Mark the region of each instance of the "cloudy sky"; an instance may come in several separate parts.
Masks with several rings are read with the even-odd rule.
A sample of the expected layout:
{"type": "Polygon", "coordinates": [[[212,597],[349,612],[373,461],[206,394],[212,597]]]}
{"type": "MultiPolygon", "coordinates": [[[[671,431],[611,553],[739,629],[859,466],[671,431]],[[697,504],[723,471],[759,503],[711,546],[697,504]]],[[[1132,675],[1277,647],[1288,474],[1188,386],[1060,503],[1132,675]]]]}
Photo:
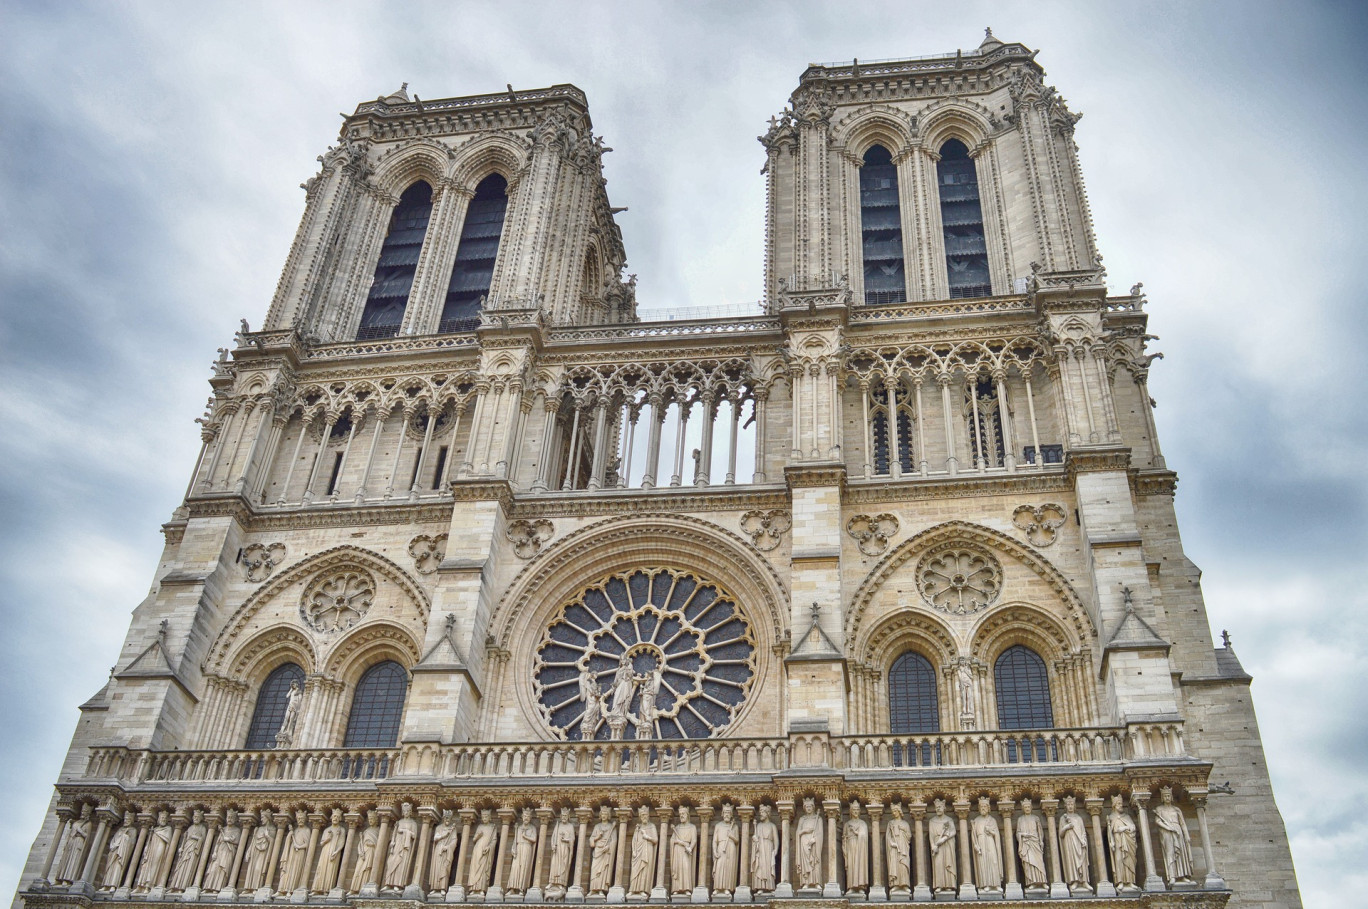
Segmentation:
{"type": "Polygon", "coordinates": [[[0,891],[13,889],[83,701],[100,687],[117,654],[131,609],[146,593],[161,545],[158,527],[178,502],[194,459],[209,362],[244,316],[259,326],[302,211],[304,181],[348,110],[404,83],[425,99],[572,82],[587,91],[596,128],[613,148],[606,169],[643,306],[661,308],[739,303],[760,297],[762,236],[761,132],[809,63],[922,55],[978,46],[984,27],[1038,49],[1049,79],[1084,117],[1076,130],[1100,242],[1115,287],[1143,280],[1163,360],[1150,379],[1165,453],[1182,478],[1177,505],[1188,553],[1201,568],[1213,629],[1229,628],[1253,686],[1269,760],[1308,906],[1350,906],[1368,886],[1368,709],[1368,597],[1365,593],[1368,308],[1365,246],[1368,26],[1355,3],[836,3],[402,4],[2,2],[0,12],[0,619],[5,629],[0,678],[0,891]]]}

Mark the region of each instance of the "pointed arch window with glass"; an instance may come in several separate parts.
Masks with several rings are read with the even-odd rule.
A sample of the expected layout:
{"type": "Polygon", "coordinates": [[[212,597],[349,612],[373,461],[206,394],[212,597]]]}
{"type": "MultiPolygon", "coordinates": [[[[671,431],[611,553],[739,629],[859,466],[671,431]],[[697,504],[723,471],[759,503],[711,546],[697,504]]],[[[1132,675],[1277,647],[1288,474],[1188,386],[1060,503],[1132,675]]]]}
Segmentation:
{"type": "Polygon", "coordinates": [[[897,169],[887,148],[875,144],[864,155],[859,177],[860,188],[862,256],[864,287],[864,301],[867,305],[906,302],[906,282],[897,169]]]}
{"type": "Polygon", "coordinates": [[[389,228],[382,247],[356,337],[360,340],[391,337],[397,335],[402,324],[432,210],[432,188],[427,182],[418,181],[405,190],[391,216],[389,228]]]}
{"type": "Polygon", "coordinates": [[[377,664],[366,670],[356,685],[342,747],[353,748],[393,747],[397,742],[408,686],[408,673],[399,663],[389,660],[377,664]]]}
{"type": "Polygon", "coordinates": [[[506,178],[498,174],[491,174],[479,183],[468,207],[448,287],[438,331],[444,333],[473,330],[479,323],[479,313],[490,289],[508,202],[506,178]]]}
{"type": "Polygon", "coordinates": [[[941,146],[937,170],[939,197],[950,298],[966,298],[991,295],[991,288],[982,210],[975,162],[964,143],[957,139],[950,139],[941,146]]]}

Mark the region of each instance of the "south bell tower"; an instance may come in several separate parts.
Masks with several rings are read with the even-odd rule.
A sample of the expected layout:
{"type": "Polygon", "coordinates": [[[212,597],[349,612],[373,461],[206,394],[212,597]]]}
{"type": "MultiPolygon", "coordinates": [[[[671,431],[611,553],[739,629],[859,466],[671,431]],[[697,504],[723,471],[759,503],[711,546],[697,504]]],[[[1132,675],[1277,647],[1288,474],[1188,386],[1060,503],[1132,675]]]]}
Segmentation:
{"type": "Polygon", "coordinates": [[[108,684],[87,702],[15,900],[35,908],[133,902],[607,902],[900,901],[1094,898],[1096,905],[1299,906],[1284,826],[1273,801],[1244,671],[1229,646],[1213,647],[1194,566],[1184,557],[1145,382],[1152,360],[1143,295],[1108,295],[1078,164],[1072,114],[1025,46],[988,37],[975,51],[873,64],[811,65],[763,137],[767,191],[764,312],[725,319],[654,319],[638,310],[584,95],[571,85],[424,102],[401,91],[358,106],[306,185],[306,209],[265,323],[214,363],[202,454],[108,684]]]}

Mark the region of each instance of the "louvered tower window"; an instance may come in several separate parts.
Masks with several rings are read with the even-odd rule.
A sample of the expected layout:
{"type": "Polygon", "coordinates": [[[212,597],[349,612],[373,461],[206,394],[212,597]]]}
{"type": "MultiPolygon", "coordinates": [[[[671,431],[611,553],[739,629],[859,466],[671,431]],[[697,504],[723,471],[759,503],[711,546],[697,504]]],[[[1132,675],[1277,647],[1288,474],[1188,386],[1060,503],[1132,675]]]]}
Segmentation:
{"type": "Polygon", "coordinates": [[[876,144],[865,153],[860,174],[861,225],[865,304],[905,302],[906,298],[905,274],[897,170],[887,149],[876,144]]]}
{"type": "Polygon", "coordinates": [[[952,138],[941,147],[937,168],[943,233],[951,298],[964,298],[991,295],[991,290],[982,213],[975,164],[963,143],[952,138]]]}
{"type": "Polygon", "coordinates": [[[393,661],[385,661],[369,668],[357,683],[348,720],[343,747],[362,748],[392,747],[397,741],[408,685],[407,673],[401,665],[393,661]]]}
{"type": "Polygon", "coordinates": [[[357,335],[358,340],[396,336],[401,326],[432,209],[432,190],[428,183],[420,181],[405,190],[391,217],[388,233],[383,245],[357,335]]]}
{"type": "Polygon", "coordinates": [[[296,682],[302,687],[306,678],[303,669],[294,663],[287,663],[278,667],[267,676],[258,693],[246,742],[244,747],[249,750],[275,748],[275,735],[280,731],[288,703],[288,693],[292,682],[296,682]]]}
{"type": "Polygon", "coordinates": [[[1044,729],[1053,727],[1052,707],[1046,666],[1042,658],[1031,649],[1022,645],[1015,645],[1006,649],[997,659],[994,671],[999,728],[1006,730],[1019,729],[1044,729]]]}
{"type": "Polygon", "coordinates": [[[872,461],[874,472],[879,475],[891,474],[891,451],[894,442],[892,426],[896,426],[897,460],[902,474],[913,472],[913,453],[912,440],[915,427],[908,391],[899,383],[891,394],[886,387],[870,389],[870,407],[872,427],[872,461]],[[897,424],[889,424],[889,403],[890,393],[897,416],[897,424]]]}
{"type": "Polygon", "coordinates": [[[501,175],[493,174],[481,181],[468,207],[451,276],[439,327],[441,333],[473,330],[477,326],[482,299],[489,293],[507,207],[507,182],[501,175]]]}
{"type": "Polygon", "coordinates": [[[890,730],[892,734],[918,734],[939,732],[936,673],[929,661],[919,653],[908,651],[895,661],[888,674],[890,730]]]}

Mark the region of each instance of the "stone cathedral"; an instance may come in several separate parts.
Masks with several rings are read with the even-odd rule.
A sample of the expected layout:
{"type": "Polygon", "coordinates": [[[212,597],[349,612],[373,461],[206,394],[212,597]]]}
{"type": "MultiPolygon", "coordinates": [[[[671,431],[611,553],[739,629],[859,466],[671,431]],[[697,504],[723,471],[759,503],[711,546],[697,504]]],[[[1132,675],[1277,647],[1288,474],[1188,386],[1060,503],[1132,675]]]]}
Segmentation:
{"type": "Polygon", "coordinates": [[[989,36],[976,50],[896,61],[809,66],[760,139],[766,192],[763,301],[753,313],[640,312],[584,93],[571,85],[427,101],[400,91],[357,106],[305,188],[305,210],[263,327],[242,329],[213,365],[200,458],[108,683],[87,701],[20,883],[15,908],[153,904],[759,903],[835,908],[858,902],[1081,900],[1089,906],[1300,907],[1287,837],[1271,791],[1246,675],[1228,642],[1214,646],[1194,565],[1185,557],[1174,518],[1175,475],[1160,452],[1146,379],[1154,354],[1141,287],[1109,294],[1072,133],[1079,116],[1045,80],[1033,50],[989,36]]]}

